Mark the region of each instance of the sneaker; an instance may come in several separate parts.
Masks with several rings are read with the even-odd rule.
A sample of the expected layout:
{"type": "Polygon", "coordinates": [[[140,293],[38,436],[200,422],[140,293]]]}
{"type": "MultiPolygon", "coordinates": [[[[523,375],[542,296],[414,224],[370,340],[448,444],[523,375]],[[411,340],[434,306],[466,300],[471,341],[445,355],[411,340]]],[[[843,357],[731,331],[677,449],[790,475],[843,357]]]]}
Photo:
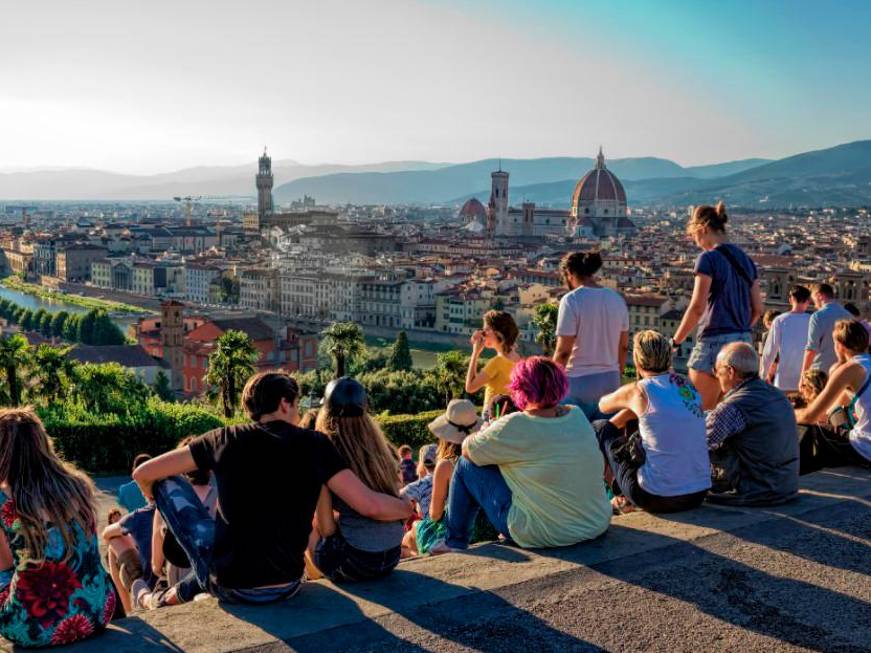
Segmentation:
{"type": "Polygon", "coordinates": [[[459,549],[449,546],[444,540],[440,540],[433,544],[429,550],[430,555],[438,555],[455,552],[462,552],[464,549],[459,549]]]}
{"type": "Polygon", "coordinates": [[[621,515],[630,513],[639,510],[624,496],[615,496],[611,501],[612,510],[614,515],[621,515]]]}

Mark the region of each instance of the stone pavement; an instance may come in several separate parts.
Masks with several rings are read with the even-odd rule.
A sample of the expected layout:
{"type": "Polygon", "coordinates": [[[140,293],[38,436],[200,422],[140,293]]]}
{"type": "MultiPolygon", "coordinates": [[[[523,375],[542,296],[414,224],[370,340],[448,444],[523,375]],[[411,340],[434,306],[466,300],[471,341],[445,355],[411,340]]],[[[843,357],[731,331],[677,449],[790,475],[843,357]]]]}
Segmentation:
{"type": "Polygon", "coordinates": [[[270,607],[221,606],[213,599],[142,614],[117,622],[99,638],[69,648],[77,653],[275,651],[390,651],[678,651],[871,651],[871,472],[844,467],[803,477],[801,499],[780,508],[726,508],[707,506],[687,513],[658,517],[639,512],[616,518],[608,533],[596,541],[561,550],[525,551],[492,544],[476,547],[466,553],[405,561],[391,576],[380,581],[339,587],[324,581],[308,583],[294,600],[270,607]]]}

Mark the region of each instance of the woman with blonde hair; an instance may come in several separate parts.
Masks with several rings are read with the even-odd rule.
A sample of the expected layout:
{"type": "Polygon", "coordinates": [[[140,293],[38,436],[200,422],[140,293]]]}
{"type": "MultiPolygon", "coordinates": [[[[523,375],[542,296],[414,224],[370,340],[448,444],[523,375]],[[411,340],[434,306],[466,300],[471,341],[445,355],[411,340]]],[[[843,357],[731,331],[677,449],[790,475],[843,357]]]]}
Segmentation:
{"type": "MultiPolygon", "coordinates": [[[[350,581],[370,579],[388,574],[399,562],[404,529],[404,521],[378,521],[361,515],[328,489],[323,486],[315,514],[314,527],[318,539],[310,552],[310,560],[320,573],[334,581],[350,581]]],[[[316,429],[331,440],[350,468],[370,490],[399,497],[399,459],[378,425],[368,413],[368,397],[362,385],[354,379],[343,377],[330,382],[325,389],[324,403],[318,415],[316,429]]]]}
{"type": "Polygon", "coordinates": [[[604,413],[617,413],[612,419],[595,421],[593,426],[614,481],[615,500],[611,503],[618,512],[630,512],[634,506],[651,512],[675,512],[700,506],[711,484],[710,465],[706,437],[705,422],[699,394],[685,378],[671,371],[672,348],[668,339],[657,331],[645,330],[636,334],[633,340],[633,357],[640,380],[623,386],[600,400],[599,408],[604,413]],[[638,435],[627,436],[629,422],[638,419],[638,435]]]}
{"type": "Polygon", "coordinates": [[[0,635],[14,644],[26,647],[61,645],[81,640],[102,631],[114,614],[116,598],[112,584],[101,563],[96,534],[95,490],[90,478],[57,456],[39,418],[31,409],[5,409],[0,412],[0,635]]]}
{"type": "Polygon", "coordinates": [[[697,326],[697,340],[689,359],[689,378],[702,397],[704,410],[708,410],[714,407],[720,394],[720,386],[714,371],[717,354],[727,344],[734,342],[751,342],[751,330],[762,314],[763,304],[756,266],[741,248],[728,242],[726,227],[728,218],[724,203],[720,202],[715,206],[698,206],[693,209],[686,231],[703,252],[697,258],[694,270],[695,280],[692,297],[672,341],[674,347],[678,347],[697,326]]]}
{"type": "Polygon", "coordinates": [[[512,316],[507,311],[491,310],[483,315],[483,328],[475,331],[471,337],[472,351],[465,383],[465,391],[471,394],[485,388],[484,405],[485,414],[489,415],[491,400],[497,395],[507,393],[512,371],[516,362],[522,358],[517,351],[516,343],[519,335],[519,330],[512,316]],[[496,353],[479,372],[478,368],[479,358],[484,348],[493,349],[496,353]]]}

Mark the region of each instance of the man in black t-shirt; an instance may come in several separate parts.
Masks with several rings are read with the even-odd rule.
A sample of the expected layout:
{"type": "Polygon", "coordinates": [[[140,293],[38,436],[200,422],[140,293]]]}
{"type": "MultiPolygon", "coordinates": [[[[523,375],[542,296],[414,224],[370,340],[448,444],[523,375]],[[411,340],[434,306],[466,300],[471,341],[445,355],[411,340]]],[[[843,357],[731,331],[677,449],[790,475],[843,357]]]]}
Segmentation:
{"type": "Polygon", "coordinates": [[[243,391],[243,404],[253,423],[216,429],[201,436],[186,447],[163,454],[136,468],[133,475],[146,497],[153,501],[192,563],[193,574],[168,592],[161,603],[170,604],[191,600],[195,594],[204,590],[226,600],[261,604],[290,597],[298,590],[304,567],[304,558],[318,497],[324,484],[359,513],[374,519],[388,521],[406,519],[413,512],[409,501],[372,491],[350,470],[330,440],[318,432],[299,428],[298,387],[294,379],[282,372],[263,372],[251,377],[243,391]],[[218,511],[212,521],[188,482],[178,476],[196,469],[213,472],[218,492],[218,511]]]}

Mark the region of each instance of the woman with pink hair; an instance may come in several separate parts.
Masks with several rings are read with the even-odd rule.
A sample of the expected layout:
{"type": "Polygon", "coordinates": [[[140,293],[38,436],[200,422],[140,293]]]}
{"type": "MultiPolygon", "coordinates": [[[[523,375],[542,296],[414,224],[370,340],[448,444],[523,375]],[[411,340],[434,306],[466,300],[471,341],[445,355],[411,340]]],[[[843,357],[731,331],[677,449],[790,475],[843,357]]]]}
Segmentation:
{"type": "Polygon", "coordinates": [[[521,411],[502,417],[463,441],[461,458],[456,463],[451,485],[446,521],[447,538],[430,549],[435,554],[468,548],[471,525],[481,508],[499,533],[523,548],[565,546],[597,537],[609,527],[611,510],[601,478],[603,462],[592,426],[578,407],[561,405],[568,391],[568,380],[561,366],[544,357],[532,357],[515,363],[509,387],[513,401],[521,411]]]}

